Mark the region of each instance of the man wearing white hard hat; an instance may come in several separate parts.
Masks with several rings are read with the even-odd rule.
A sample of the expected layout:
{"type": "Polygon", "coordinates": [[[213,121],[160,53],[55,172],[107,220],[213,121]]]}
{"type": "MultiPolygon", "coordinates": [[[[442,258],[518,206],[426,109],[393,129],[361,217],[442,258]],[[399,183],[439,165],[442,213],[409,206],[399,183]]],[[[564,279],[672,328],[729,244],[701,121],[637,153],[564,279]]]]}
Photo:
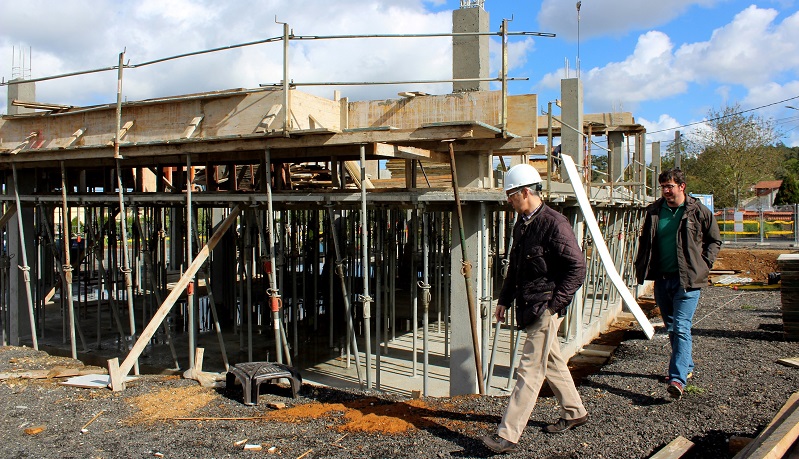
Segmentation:
{"type": "Polygon", "coordinates": [[[482,437],[484,444],[495,453],[517,452],[517,444],[535,406],[540,389],[546,379],[560,404],[560,420],[543,428],[546,433],[561,433],[586,423],[588,415],[561,352],[557,331],[573,295],[583,283],[586,271],[584,256],[577,242],[571,224],[564,216],[546,205],[540,197],[541,178],[537,170],[528,164],[520,164],[511,168],[505,176],[505,190],[508,202],[519,215],[513,230],[513,244],[510,250],[510,261],[495,313],[496,321],[504,321],[507,308],[515,301],[516,326],[527,333],[522,357],[517,370],[517,381],[496,434],[482,437]]]}

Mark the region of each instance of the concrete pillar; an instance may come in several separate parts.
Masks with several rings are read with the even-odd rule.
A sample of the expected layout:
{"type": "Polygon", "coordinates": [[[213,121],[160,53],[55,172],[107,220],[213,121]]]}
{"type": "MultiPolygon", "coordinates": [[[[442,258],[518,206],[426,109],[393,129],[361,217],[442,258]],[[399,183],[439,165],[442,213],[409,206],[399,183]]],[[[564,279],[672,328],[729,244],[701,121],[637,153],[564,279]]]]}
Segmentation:
{"type": "Polygon", "coordinates": [[[563,126],[561,130],[561,154],[566,154],[571,156],[578,167],[582,165],[584,161],[584,138],[582,134],[583,126],[583,91],[581,81],[577,78],[561,79],[561,117],[562,121],[575,129],[563,126]],[[579,132],[575,131],[576,128],[579,132]]]}
{"type": "Polygon", "coordinates": [[[652,147],[652,157],[651,166],[653,170],[652,187],[652,197],[659,197],[659,184],[658,177],[661,171],[661,146],[659,141],[657,142],[653,142],[652,147]]]}
{"type": "Polygon", "coordinates": [[[624,135],[622,132],[610,132],[608,135],[608,147],[610,150],[608,160],[608,166],[609,180],[613,182],[618,182],[622,180],[624,151],[623,147],[624,135]]]}
{"type": "Polygon", "coordinates": [[[8,86],[7,95],[7,114],[12,115],[30,113],[34,113],[33,109],[11,105],[13,100],[18,100],[28,102],[35,102],[35,83],[31,82],[26,82],[20,78],[12,80],[8,86]],[[19,83],[11,83],[15,81],[19,81],[19,83]]]}
{"type": "MultiPolygon", "coordinates": [[[[462,273],[462,247],[456,211],[453,215],[451,259],[451,323],[450,396],[478,393],[478,385],[467,296],[464,277],[462,273]]],[[[479,299],[483,296],[480,290],[479,276],[480,270],[480,238],[481,224],[480,203],[464,203],[462,209],[465,241],[467,256],[472,266],[471,280],[475,301],[474,307],[477,320],[477,334],[481,333],[480,323],[481,319],[480,303],[479,299]]],[[[483,154],[468,154],[458,153],[456,157],[457,176],[459,187],[489,187],[491,172],[491,155],[483,154]]],[[[481,338],[478,334],[478,349],[483,348],[480,344],[481,338]]]]}
{"type": "MultiPolygon", "coordinates": [[[[453,36],[452,74],[454,79],[471,78],[489,78],[489,38],[487,34],[478,36],[453,36]]],[[[467,8],[461,8],[453,11],[453,33],[489,32],[489,14],[480,6],[467,8]]],[[[453,92],[480,91],[489,91],[489,81],[474,81],[470,82],[453,82],[453,92]]]]}
{"type": "MultiPolygon", "coordinates": [[[[9,332],[8,341],[10,345],[18,346],[32,341],[26,290],[23,273],[19,267],[22,263],[21,244],[17,218],[22,218],[25,235],[25,245],[27,253],[28,264],[32,266],[36,255],[34,240],[35,240],[34,223],[34,209],[23,205],[23,209],[17,211],[14,217],[7,225],[9,254],[12,258],[9,273],[9,285],[10,289],[9,300],[9,332]]],[[[35,177],[33,170],[18,170],[19,190],[20,195],[33,194],[35,177]]],[[[10,190],[9,194],[13,194],[13,177],[8,173],[10,190]]],[[[31,275],[32,282],[35,276],[31,275]]],[[[33,283],[30,289],[34,289],[33,283]]]]}

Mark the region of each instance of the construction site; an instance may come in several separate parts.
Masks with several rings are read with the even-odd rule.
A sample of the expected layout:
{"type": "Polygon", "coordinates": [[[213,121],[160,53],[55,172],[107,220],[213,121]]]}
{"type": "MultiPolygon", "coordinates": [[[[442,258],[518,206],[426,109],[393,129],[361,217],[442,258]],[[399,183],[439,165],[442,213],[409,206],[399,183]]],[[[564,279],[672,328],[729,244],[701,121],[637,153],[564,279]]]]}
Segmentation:
{"type": "MultiPolygon", "coordinates": [[[[254,364],[269,363],[282,380],[410,398],[508,395],[524,334],[492,318],[516,218],[503,189],[504,171],[524,161],[536,167],[543,178],[542,198],[571,221],[589,268],[559,332],[564,357],[608,357],[610,351],[590,343],[620,319],[650,340],[656,332],[638,303],[647,286],[637,286],[632,265],[645,206],[658,197],[659,145],[652,146],[652,164],[645,164],[646,131],[630,113],[583,113],[583,89],[579,78],[563,78],[558,101],[542,101],[534,94],[511,95],[514,77],[507,74],[507,43],[515,37],[552,35],[538,32],[492,31],[482,1],[462,1],[452,20],[452,93],[402,92],[403,82],[379,82],[400,87],[394,100],[351,100],[337,90],[328,100],[303,91],[303,82],[294,82],[287,63],[293,34],[285,23],[283,36],[267,40],[284,52],[284,80],[252,87],[135,101],[124,100],[126,59],[119,55],[117,103],[92,106],[57,105],[35,100],[35,79],[8,81],[8,114],[0,118],[0,165],[3,247],[0,263],[0,305],[3,345],[28,347],[75,359],[105,370],[101,391],[122,394],[151,375],[176,374],[219,388],[225,374],[252,370],[254,364]],[[503,68],[497,77],[488,76],[488,37],[501,38],[503,68]],[[592,168],[592,146],[601,146],[608,158],[606,171],[592,168]]],[[[258,405],[258,385],[243,392],[255,391],[250,405],[258,405]]]]}

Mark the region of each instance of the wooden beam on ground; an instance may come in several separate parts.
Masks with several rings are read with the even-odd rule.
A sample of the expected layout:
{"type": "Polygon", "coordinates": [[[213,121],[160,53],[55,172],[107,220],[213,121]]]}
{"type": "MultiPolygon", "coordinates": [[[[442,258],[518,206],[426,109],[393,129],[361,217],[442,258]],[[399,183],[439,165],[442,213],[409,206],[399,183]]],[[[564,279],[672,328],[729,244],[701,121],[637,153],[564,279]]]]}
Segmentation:
{"type": "Polygon", "coordinates": [[[118,358],[109,359],[109,373],[112,391],[124,390],[124,379],[132,368],[134,363],[139,357],[177,300],[202,266],[225,233],[229,229],[243,209],[246,204],[240,204],[232,209],[227,217],[216,229],[213,234],[188,267],[164,302],[155,313],[152,318],[139,337],[131,350],[123,362],[119,365],[118,358]]]}
{"type": "Polygon", "coordinates": [[[788,400],[769,423],[754,440],[737,454],[734,457],[734,459],[741,459],[758,457],[770,457],[781,458],[783,453],[777,456],[765,455],[762,450],[759,456],[753,454],[757,451],[771,438],[780,435],[783,437],[793,436],[793,441],[784,446],[788,450],[799,434],[799,402],[799,392],[795,392],[788,400]],[[786,427],[789,432],[782,431],[777,433],[781,426],[785,423],[787,419],[794,423],[786,427]]]}
{"type": "MultiPolygon", "coordinates": [[[[777,360],[777,363],[792,367],[798,367],[799,369],[799,357],[792,357],[788,358],[782,358],[777,360]]],[[[0,224],[0,227],[2,227],[2,224],[0,224]]],[[[0,223],[2,223],[1,219],[0,223]]]]}
{"type": "Polygon", "coordinates": [[[681,436],[678,436],[672,441],[654,455],[649,458],[652,459],[675,459],[680,458],[689,450],[694,446],[694,443],[687,439],[681,436]]]}

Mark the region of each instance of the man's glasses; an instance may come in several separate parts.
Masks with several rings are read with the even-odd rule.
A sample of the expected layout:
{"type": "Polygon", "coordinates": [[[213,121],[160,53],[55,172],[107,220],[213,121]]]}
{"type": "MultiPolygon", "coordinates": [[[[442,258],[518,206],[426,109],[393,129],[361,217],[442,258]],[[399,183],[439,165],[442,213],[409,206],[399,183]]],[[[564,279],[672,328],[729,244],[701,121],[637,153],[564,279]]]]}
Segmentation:
{"type": "Polygon", "coordinates": [[[519,193],[524,189],[522,188],[520,188],[515,191],[511,192],[507,194],[507,198],[509,199],[515,195],[519,193]]]}
{"type": "Polygon", "coordinates": [[[660,185],[661,190],[665,190],[672,191],[678,185],[672,184],[668,184],[666,185],[660,185]]]}

